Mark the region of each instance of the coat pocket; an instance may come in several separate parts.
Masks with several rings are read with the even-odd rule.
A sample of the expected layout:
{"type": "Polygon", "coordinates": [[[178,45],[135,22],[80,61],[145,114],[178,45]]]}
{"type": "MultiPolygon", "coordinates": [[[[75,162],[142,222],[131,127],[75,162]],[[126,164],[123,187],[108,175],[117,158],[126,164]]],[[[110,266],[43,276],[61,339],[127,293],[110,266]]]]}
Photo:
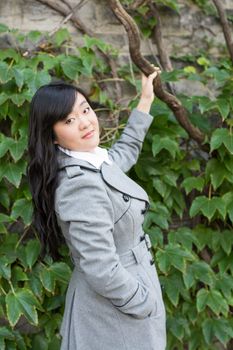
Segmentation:
{"type": "Polygon", "coordinates": [[[156,297],[156,291],[150,279],[149,279],[147,274],[142,269],[142,273],[141,271],[137,273],[137,279],[148,289],[150,294],[154,297],[152,298],[153,302],[151,306],[152,306],[152,310],[150,314],[147,316],[150,318],[157,317],[158,309],[156,297]]]}

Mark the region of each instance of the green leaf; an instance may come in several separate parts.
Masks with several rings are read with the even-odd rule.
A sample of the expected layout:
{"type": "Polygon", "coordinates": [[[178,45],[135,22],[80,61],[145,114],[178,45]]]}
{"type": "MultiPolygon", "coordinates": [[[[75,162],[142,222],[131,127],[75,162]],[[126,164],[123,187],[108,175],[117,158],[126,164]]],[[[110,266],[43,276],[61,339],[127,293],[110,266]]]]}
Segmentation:
{"type": "MultiPolygon", "coordinates": [[[[42,86],[43,85],[47,84],[51,81],[51,77],[48,72],[44,70],[38,71],[37,71],[35,75],[35,71],[31,69],[25,69],[24,72],[24,77],[25,81],[27,84],[28,85],[30,94],[34,94],[38,88],[42,86]]],[[[26,95],[25,98],[26,100],[26,95]]]]}
{"type": "Polygon", "coordinates": [[[225,139],[227,138],[229,133],[227,129],[221,128],[216,130],[215,130],[212,135],[210,143],[211,148],[211,152],[216,149],[217,149],[223,144],[225,139]]]}
{"type": "Polygon", "coordinates": [[[12,138],[6,137],[2,134],[0,134],[0,158],[1,158],[6,154],[10,147],[14,142],[14,140],[12,138]]]}
{"type": "Polygon", "coordinates": [[[0,51],[0,60],[4,60],[9,58],[13,58],[13,60],[17,63],[22,59],[20,54],[16,49],[10,48],[9,49],[5,49],[0,51]]]}
{"type": "Polygon", "coordinates": [[[204,196],[200,196],[195,198],[191,206],[190,211],[190,216],[192,217],[196,215],[200,212],[205,216],[207,217],[209,221],[210,221],[216,212],[219,212],[224,218],[226,215],[226,206],[224,202],[221,198],[217,197],[208,198],[204,196]]]}
{"type": "MultiPolygon", "coordinates": [[[[168,279],[167,284],[165,281],[164,288],[168,297],[174,306],[177,307],[177,306],[179,302],[179,296],[181,292],[184,288],[183,282],[181,276],[177,272],[169,276],[169,281],[168,279]]],[[[164,281],[162,282],[164,283],[164,281]]]]}
{"type": "Polygon", "coordinates": [[[226,346],[228,341],[233,338],[233,332],[231,324],[230,325],[229,320],[221,319],[220,318],[216,319],[208,318],[207,320],[206,318],[202,324],[202,328],[206,343],[211,345],[215,342],[214,341],[215,336],[224,346],[225,347],[226,346]]]}
{"type": "Polygon", "coordinates": [[[216,159],[210,159],[207,164],[206,169],[206,176],[211,179],[211,183],[213,186],[214,190],[215,190],[222,184],[225,179],[233,183],[233,174],[228,171],[225,167],[224,163],[223,163],[216,159]]]}
{"type": "Polygon", "coordinates": [[[1,205],[7,209],[9,209],[10,201],[9,193],[7,189],[7,188],[0,186],[0,201],[1,205]]]}
{"type": "Polygon", "coordinates": [[[163,245],[163,235],[162,230],[158,227],[152,227],[152,228],[147,230],[146,233],[148,233],[150,237],[151,242],[153,247],[157,247],[158,245],[161,246],[163,245]]]}
{"type": "Polygon", "coordinates": [[[27,145],[27,141],[26,138],[22,138],[18,140],[13,140],[13,141],[9,147],[10,152],[15,162],[16,162],[21,158],[23,154],[26,149],[27,145]]]}
{"type": "Polygon", "coordinates": [[[9,28],[4,24],[0,23],[0,33],[7,32],[9,31],[9,28]]]}
{"type": "Polygon", "coordinates": [[[231,296],[232,296],[233,286],[232,281],[232,277],[230,274],[224,273],[220,274],[220,273],[215,277],[217,277],[215,285],[215,289],[220,290],[225,297],[226,299],[230,300],[231,296]]]}
{"type": "Polygon", "coordinates": [[[36,307],[41,309],[41,308],[37,300],[34,296],[30,290],[24,288],[14,293],[13,292],[9,292],[6,296],[6,304],[7,316],[10,323],[12,327],[14,327],[18,321],[21,315],[24,315],[30,323],[34,325],[38,325],[38,317],[36,309],[36,307]]]}
{"type": "Polygon", "coordinates": [[[194,258],[192,254],[186,250],[180,248],[179,245],[168,244],[165,248],[165,250],[159,250],[156,255],[158,262],[159,267],[162,272],[167,273],[170,269],[171,266],[173,266],[177,269],[182,272],[184,272],[186,268],[186,261],[192,261],[194,258]]]}
{"type": "Polygon", "coordinates": [[[8,101],[9,96],[4,92],[1,92],[0,95],[0,105],[3,105],[4,104],[7,99],[8,101]]]}
{"type": "Polygon", "coordinates": [[[85,75],[90,76],[92,75],[92,72],[95,60],[95,53],[90,50],[85,49],[87,48],[79,48],[80,55],[79,56],[82,61],[83,68],[80,69],[80,72],[85,75]]]}
{"type": "Polygon", "coordinates": [[[227,205],[227,212],[232,223],[233,223],[233,201],[231,202],[227,205]]]}
{"type": "Polygon", "coordinates": [[[71,271],[68,265],[62,262],[56,262],[50,266],[50,270],[53,274],[56,280],[58,280],[64,283],[68,283],[69,279],[70,279],[71,271]]]}
{"type": "Polygon", "coordinates": [[[0,83],[4,84],[8,82],[10,79],[11,81],[12,75],[12,71],[8,65],[4,62],[0,62],[0,83]]]}
{"type": "Polygon", "coordinates": [[[26,200],[28,199],[23,198],[15,201],[15,202],[12,209],[11,216],[14,220],[17,220],[19,216],[20,217],[22,218],[26,226],[30,224],[32,219],[32,212],[33,210],[31,201],[26,200]]]}
{"type": "Polygon", "coordinates": [[[57,280],[63,283],[67,284],[70,278],[71,273],[70,269],[67,264],[66,264],[62,262],[57,262],[48,267],[44,267],[40,272],[40,279],[45,289],[53,293],[55,288],[55,281],[57,280]]]}
{"type": "Polygon", "coordinates": [[[1,256],[0,259],[0,276],[1,276],[9,281],[11,278],[11,269],[10,262],[9,258],[8,258],[5,256],[1,256]]]}
{"type": "Polygon", "coordinates": [[[211,153],[214,149],[218,149],[222,144],[224,144],[226,148],[230,153],[231,154],[233,154],[233,136],[229,131],[228,129],[220,128],[222,129],[217,129],[213,134],[210,142],[211,148],[211,153]]]}
{"type": "Polygon", "coordinates": [[[193,244],[197,245],[198,241],[197,236],[196,238],[195,234],[190,228],[186,227],[182,227],[177,230],[178,231],[171,232],[169,233],[168,238],[169,243],[174,243],[172,244],[179,243],[185,248],[190,251],[192,251],[193,245],[193,244]]]}
{"type": "Polygon", "coordinates": [[[54,35],[54,40],[56,45],[59,46],[65,41],[70,39],[70,34],[68,30],[66,29],[68,28],[62,28],[57,31],[56,32],[54,35]]]}
{"type": "Polygon", "coordinates": [[[230,106],[228,102],[227,103],[226,99],[219,99],[215,102],[217,103],[217,107],[221,115],[223,120],[226,119],[230,111],[230,106]]]}
{"type": "Polygon", "coordinates": [[[202,66],[208,67],[210,64],[210,62],[206,57],[202,56],[197,59],[197,63],[202,66]]]}
{"type": "Polygon", "coordinates": [[[12,69],[13,75],[15,79],[16,83],[20,90],[22,88],[24,81],[24,72],[22,68],[21,67],[19,68],[13,67],[12,69]]]}
{"type": "Polygon", "coordinates": [[[84,42],[87,49],[94,49],[94,46],[98,47],[102,52],[107,52],[108,50],[113,52],[114,49],[109,45],[107,44],[102,40],[97,38],[91,37],[85,34],[83,37],[84,42]]]}
{"type": "Polygon", "coordinates": [[[33,294],[35,294],[38,298],[42,298],[42,284],[40,280],[34,270],[28,274],[29,278],[29,281],[28,281],[26,286],[30,289],[32,290],[33,294]]]}
{"type": "Polygon", "coordinates": [[[157,202],[156,205],[157,206],[153,208],[153,213],[152,211],[148,212],[145,218],[143,226],[146,230],[148,228],[154,223],[158,226],[163,229],[168,229],[168,224],[169,212],[167,208],[163,205],[161,203],[157,202]]]}
{"type": "Polygon", "coordinates": [[[40,271],[40,279],[45,289],[53,293],[55,288],[55,277],[53,273],[49,268],[45,267],[44,269],[40,271]]]}
{"type": "Polygon", "coordinates": [[[179,152],[179,147],[176,141],[173,140],[166,136],[161,138],[157,135],[156,134],[153,138],[152,147],[152,151],[154,158],[161,150],[165,149],[170,153],[173,158],[175,158],[177,152],[178,154],[179,152]]]}
{"type": "Polygon", "coordinates": [[[31,42],[35,42],[37,41],[41,38],[42,34],[41,32],[37,30],[32,30],[34,31],[30,31],[27,35],[29,40],[33,41],[31,42]]]}
{"type": "Polygon", "coordinates": [[[175,187],[175,188],[177,187],[177,183],[178,175],[173,172],[169,171],[166,171],[166,174],[163,175],[163,181],[169,185],[175,187]]]}
{"type": "Polygon", "coordinates": [[[29,268],[33,268],[32,267],[35,263],[36,262],[39,255],[41,246],[40,247],[40,242],[36,239],[32,239],[27,243],[26,250],[26,259],[27,265],[29,268]]]}
{"type": "Polygon", "coordinates": [[[205,308],[207,306],[209,306],[212,311],[217,315],[221,313],[225,316],[227,317],[229,309],[228,303],[226,301],[222,295],[219,291],[213,289],[209,290],[202,289],[198,291],[197,296],[197,308],[198,312],[202,312],[205,308]]]}
{"type": "Polygon", "coordinates": [[[37,334],[33,336],[32,341],[32,345],[31,350],[48,350],[48,342],[44,334],[37,334]]]}
{"type": "Polygon", "coordinates": [[[13,285],[17,285],[17,282],[20,281],[27,281],[28,279],[27,275],[26,274],[20,266],[14,266],[12,269],[12,276],[11,280],[13,284],[13,285]]]}
{"type": "Polygon", "coordinates": [[[185,328],[185,324],[187,324],[187,322],[183,317],[176,315],[176,317],[169,317],[168,321],[167,322],[167,326],[170,332],[181,342],[182,342],[184,336],[185,328]]]}
{"type": "Polygon", "coordinates": [[[153,181],[153,186],[156,190],[161,196],[162,197],[164,197],[167,189],[167,185],[164,182],[157,178],[154,178],[153,181]]]}
{"type": "Polygon", "coordinates": [[[199,106],[201,114],[203,114],[208,111],[212,109],[217,106],[216,105],[215,102],[214,102],[207,97],[205,96],[200,96],[198,99],[199,106]]]}
{"type": "Polygon", "coordinates": [[[230,133],[229,132],[227,136],[224,140],[224,144],[227,149],[230,153],[231,154],[233,154],[233,135],[230,133]]]}
{"type": "Polygon", "coordinates": [[[12,222],[12,219],[8,216],[6,214],[0,213],[0,222],[12,222]]]}
{"type": "Polygon", "coordinates": [[[197,261],[195,262],[194,262],[188,267],[186,271],[186,275],[182,277],[184,277],[184,282],[186,286],[186,288],[189,288],[193,286],[194,282],[195,281],[199,282],[200,281],[210,286],[213,286],[214,280],[214,274],[212,270],[208,264],[203,261],[197,261]],[[192,283],[189,282],[193,281],[192,282],[192,283]]]}
{"type": "Polygon", "coordinates": [[[181,186],[185,188],[186,194],[188,194],[194,189],[199,190],[197,191],[202,191],[202,190],[204,186],[204,179],[200,177],[188,177],[182,182],[181,186]]]}
{"type": "Polygon", "coordinates": [[[10,96],[11,100],[17,107],[21,107],[25,101],[25,96],[23,94],[15,93],[16,94],[11,94],[10,96]]]}
{"type": "Polygon", "coordinates": [[[74,80],[76,79],[82,66],[82,64],[81,60],[77,57],[76,57],[68,56],[70,57],[65,57],[61,62],[61,66],[65,75],[69,78],[69,79],[74,80]]]}
{"type": "Polygon", "coordinates": [[[224,230],[220,235],[220,243],[222,248],[226,253],[227,255],[231,255],[230,254],[232,250],[233,242],[233,238],[232,231],[228,230],[224,230]]]}

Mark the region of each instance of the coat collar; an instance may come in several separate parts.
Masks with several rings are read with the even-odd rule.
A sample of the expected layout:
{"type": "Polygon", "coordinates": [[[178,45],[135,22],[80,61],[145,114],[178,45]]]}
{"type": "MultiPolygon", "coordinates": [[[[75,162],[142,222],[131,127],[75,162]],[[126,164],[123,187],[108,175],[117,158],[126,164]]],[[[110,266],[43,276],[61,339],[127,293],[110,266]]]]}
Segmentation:
{"type": "Polygon", "coordinates": [[[77,166],[85,168],[98,172],[100,172],[100,170],[95,167],[95,166],[84,160],[83,160],[66,155],[65,153],[60,150],[57,150],[58,162],[58,166],[60,170],[67,167],[77,166]]]}
{"type": "Polygon", "coordinates": [[[108,185],[120,192],[127,194],[132,197],[149,202],[148,196],[144,189],[140,186],[134,181],[129,178],[113,161],[111,165],[105,162],[103,162],[100,169],[95,168],[94,166],[86,161],[74,158],[69,156],[62,152],[63,151],[58,150],[58,159],[59,169],[68,168],[67,171],[71,176],[74,176],[83,173],[82,168],[92,170],[90,171],[100,172],[103,179],[108,185]]]}

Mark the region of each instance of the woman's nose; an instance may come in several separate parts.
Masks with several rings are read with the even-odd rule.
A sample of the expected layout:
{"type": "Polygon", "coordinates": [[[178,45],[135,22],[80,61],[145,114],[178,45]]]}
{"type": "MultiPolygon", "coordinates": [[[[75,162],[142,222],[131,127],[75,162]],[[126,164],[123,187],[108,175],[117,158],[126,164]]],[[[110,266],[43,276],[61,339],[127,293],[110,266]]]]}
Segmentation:
{"type": "Polygon", "coordinates": [[[90,120],[85,116],[80,116],[79,119],[79,127],[81,130],[89,127],[90,125],[90,120]]]}

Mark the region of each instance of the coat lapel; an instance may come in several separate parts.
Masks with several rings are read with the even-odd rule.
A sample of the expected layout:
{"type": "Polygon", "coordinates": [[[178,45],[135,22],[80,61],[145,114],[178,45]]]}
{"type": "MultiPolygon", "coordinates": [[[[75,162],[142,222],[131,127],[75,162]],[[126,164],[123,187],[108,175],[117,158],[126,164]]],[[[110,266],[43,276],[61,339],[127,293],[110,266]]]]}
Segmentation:
{"type": "Polygon", "coordinates": [[[103,178],[106,183],[122,193],[128,194],[129,196],[149,202],[148,196],[144,189],[135,182],[128,177],[118,166],[114,163],[110,165],[104,162],[101,167],[101,173],[103,178]]]}
{"type": "Polygon", "coordinates": [[[69,177],[72,177],[83,173],[82,169],[88,169],[97,172],[101,172],[104,181],[109,185],[118,191],[127,194],[132,197],[149,202],[148,196],[144,189],[126,175],[114,162],[110,165],[104,161],[100,169],[95,168],[94,166],[86,161],[74,158],[67,155],[59,150],[58,151],[58,163],[60,169],[68,167],[68,171],[69,177]]]}

